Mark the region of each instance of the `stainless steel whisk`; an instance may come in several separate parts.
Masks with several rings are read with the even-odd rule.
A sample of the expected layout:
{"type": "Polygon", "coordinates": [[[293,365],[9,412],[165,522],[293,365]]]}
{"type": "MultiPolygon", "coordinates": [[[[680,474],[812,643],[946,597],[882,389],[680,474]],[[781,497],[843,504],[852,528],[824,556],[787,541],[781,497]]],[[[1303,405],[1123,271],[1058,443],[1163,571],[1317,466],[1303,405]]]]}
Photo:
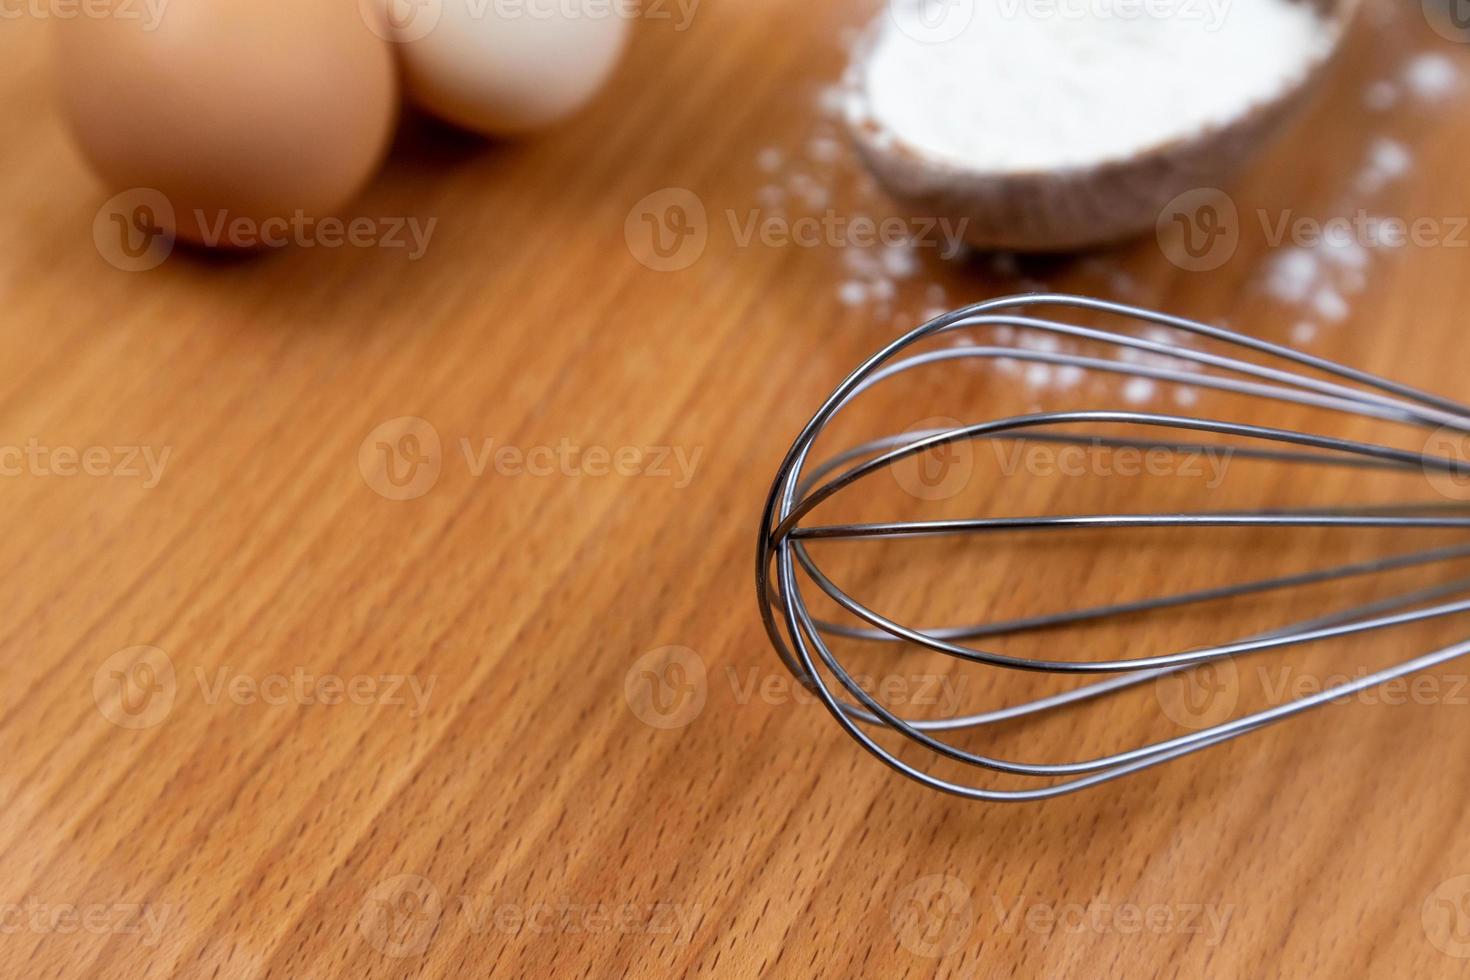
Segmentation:
{"type": "Polygon", "coordinates": [[[1040,714],[1223,659],[1469,612],[1470,579],[1375,598],[1372,602],[1218,644],[1156,656],[1079,661],[1019,659],[963,642],[1431,565],[1470,556],[1470,543],[1451,544],[1304,572],[1021,619],[919,630],[896,622],[851,596],[824,574],[810,553],[809,542],[940,535],[985,535],[1018,530],[1056,532],[1088,528],[1318,527],[1470,529],[1466,506],[1455,501],[1339,507],[1179,513],[1093,514],[823,525],[802,523],[820,504],[878,471],[935,448],[981,439],[1019,439],[1198,452],[1200,433],[1222,438],[1235,456],[1306,466],[1334,465],[1408,471],[1455,480],[1470,478],[1470,468],[1452,452],[1413,452],[1378,444],[1246,423],[1133,410],[1055,411],[993,419],[944,430],[890,435],[846,450],[807,470],[812,446],[838,413],[871,387],[916,368],[957,360],[1003,358],[1214,390],[1442,433],[1455,447],[1470,430],[1470,407],[1340,364],[1218,327],[1106,301],[1063,295],[1027,295],[984,302],[938,317],[886,346],[845,379],[800,433],[781,464],[766,504],[758,546],[756,584],[764,622],[774,647],[797,680],[812,689],[851,737],[889,766],[932,788],[977,800],[1032,801],[1074,792],[1215,745],[1278,721],[1470,653],[1470,642],[1456,643],[1324,690],[1183,735],[1096,758],[1056,763],[1010,761],[966,751],[941,736],[1040,714]],[[828,646],[832,638],[914,646],[997,669],[1109,676],[1066,692],[995,710],[922,720],[901,718],[860,685],[828,646]],[[868,733],[887,728],[939,756],[988,771],[1044,781],[1027,789],[998,789],[950,781],[903,760],[868,733]],[[1019,332],[1063,338],[1109,352],[1101,355],[1001,340],[911,353],[917,343],[960,331],[1012,338],[1019,332]],[[1032,315],[1038,306],[1121,317],[1133,325],[1168,329],[1144,336],[1032,315]],[[855,624],[823,622],[813,615],[801,589],[810,582],[855,620],[855,624]],[[1066,428],[1094,424],[1142,427],[1143,439],[1082,436],[1066,428]],[[1230,355],[1211,353],[1158,337],[1175,331],[1228,346],[1230,355]]]}

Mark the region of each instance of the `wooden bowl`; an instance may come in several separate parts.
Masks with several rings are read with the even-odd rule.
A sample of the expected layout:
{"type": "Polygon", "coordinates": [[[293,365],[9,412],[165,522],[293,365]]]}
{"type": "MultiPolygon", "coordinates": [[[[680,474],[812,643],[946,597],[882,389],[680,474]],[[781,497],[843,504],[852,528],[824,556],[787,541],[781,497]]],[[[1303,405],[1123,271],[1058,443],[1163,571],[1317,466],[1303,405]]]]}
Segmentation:
{"type": "Polygon", "coordinates": [[[1264,146],[1319,79],[1345,35],[1360,0],[1292,0],[1316,6],[1333,36],[1331,46],[1314,60],[1300,79],[1267,101],[1255,104],[1234,120],[1149,149],[1126,159],[1055,171],[984,172],[938,159],[898,137],[863,110],[867,103],[865,61],[877,41],[882,19],[874,22],[856,47],[847,85],[848,104],[859,109],[848,113],[847,127],[861,158],[883,188],[912,214],[965,222],[964,239],[977,248],[1030,252],[1071,251],[1115,242],[1153,230],[1161,210],[1178,195],[1195,188],[1219,186],[1229,181],[1264,146]]]}

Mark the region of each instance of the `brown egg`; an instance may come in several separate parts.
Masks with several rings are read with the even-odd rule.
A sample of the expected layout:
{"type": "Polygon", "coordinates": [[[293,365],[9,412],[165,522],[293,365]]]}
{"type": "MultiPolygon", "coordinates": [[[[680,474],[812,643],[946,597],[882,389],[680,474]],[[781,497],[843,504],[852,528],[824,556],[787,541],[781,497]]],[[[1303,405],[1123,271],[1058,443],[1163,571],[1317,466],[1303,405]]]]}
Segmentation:
{"type": "Polygon", "coordinates": [[[358,3],[342,0],[170,0],[156,24],[121,14],[137,7],[133,0],[92,0],[89,16],[54,21],[56,70],[62,106],[84,155],[113,192],[142,188],[166,198],[179,236],[199,243],[230,245],[218,232],[236,220],[258,225],[268,219],[322,218],[348,201],[374,173],[386,148],[397,111],[397,79],[390,45],[364,21],[358,3]]]}

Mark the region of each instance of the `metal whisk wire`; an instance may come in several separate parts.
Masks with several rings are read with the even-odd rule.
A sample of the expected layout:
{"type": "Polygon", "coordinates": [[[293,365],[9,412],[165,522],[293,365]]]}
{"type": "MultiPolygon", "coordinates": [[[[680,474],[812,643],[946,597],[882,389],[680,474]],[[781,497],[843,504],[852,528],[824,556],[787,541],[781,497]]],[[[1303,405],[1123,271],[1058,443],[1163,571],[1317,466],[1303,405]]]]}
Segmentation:
{"type": "Polygon", "coordinates": [[[846,731],[885,764],[933,789],[991,802],[1039,800],[1080,790],[1215,745],[1277,721],[1469,654],[1470,642],[1456,643],[1327,689],[1189,733],[1100,757],[1061,763],[1028,763],[971,753],[939,737],[943,733],[992,725],[1094,699],[1208,662],[1470,612],[1470,578],[1410,591],[1224,643],[1156,656],[1084,661],[1039,660],[1005,655],[960,642],[1383,573],[1470,557],[1470,542],[1205,589],[998,622],[915,629],[894,621],[851,596],[823,573],[810,554],[808,542],[1086,528],[1173,527],[1389,527],[1470,530],[1470,511],[1454,502],[1325,508],[1150,514],[1099,514],[821,525],[802,524],[815,508],[864,478],[920,453],[963,441],[1004,438],[1075,444],[1083,437],[1057,427],[1121,423],[1167,434],[1156,439],[1086,436],[1088,444],[1183,451],[1206,445],[1185,440],[1196,433],[1249,441],[1230,445],[1234,456],[1313,466],[1345,466],[1470,476],[1470,467],[1458,459],[1341,438],[1245,423],[1129,410],[1043,412],[991,420],[949,429],[888,435],[848,449],[806,471],[813,445],[840,411],[876,384],[918,368],[954,360],[1001,358],[1129,376],[1305,406],[1415,428],[1470,434],[1470,407],[1309,354],[1207,324],[1107,301],[1042,293],[979,303],[936,318],[888,345],[846,378],[802,430],[783,461],[767,499],[758,547],[756,581],[763,620],[773,645],[792,674],[817,695],[846,731]],[[995,710],[935,719],[903,719],[863,688],[832,652],[828,637],[920,647],[971,663],[1022,671],[1111,676],[1058,694],[995,710]],[[1025,789],[999,789],[948,781],[902,759],[871,736],[867,727],[886,728],[944,758],[994,772],[1050,780],[1025,789]],[[1011,344],[959,346],[901,356],[916,344],[951,332],[1001,328],[1107,346],[1112,358],[1011,344]],[[1182,344],[1029,315],[1036,306],[1100,313],[1207,339],[1232,349],[1235,357],[1209,353],[1182,344]],[[815,619],[801,590],[803,576],[861,626],[815,619]]]}

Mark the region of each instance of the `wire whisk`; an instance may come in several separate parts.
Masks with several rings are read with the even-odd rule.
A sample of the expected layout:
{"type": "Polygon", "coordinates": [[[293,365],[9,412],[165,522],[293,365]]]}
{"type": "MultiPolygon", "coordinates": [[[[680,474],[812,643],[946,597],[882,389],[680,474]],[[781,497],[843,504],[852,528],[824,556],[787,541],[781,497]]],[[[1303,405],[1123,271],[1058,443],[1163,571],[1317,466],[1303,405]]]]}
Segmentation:
{"type": "Polygon", "coordinates": [[[1470,432],[1470,407],[1351,367],[1216,326],[1103,300],[1042,293],[992,300],[947,313],[911,331],[872,356],[837,387],[799,434],[777,472],[764,511],[757,552],[756,591],[769,638],[792,676],[812,691],[857,743],[898,772],[937,790],[982,801],[1033,801],[1082,790],[1224,742],[1287,718],[1470,654],[1470,642],[1455,643],[1303,696],[1171,738],[1092,758],[1058,762],[1016,761],[968,751],[951,739],[958,733],[1042,715],[1219,661],[1331,639],[1380,632],[1470,611],[1470,578],[1406,590],[1382,590],[1369,601],[1214,643],[1156,655],[1069,660],[1022,657],[986,649],[980,642],[1046,629],[1116,622],[1124,617],[1349,580],[1376,584],[1386,572],[1432,569],[1470,556],[1470,539],[1451,532],[1470,530],[1470,508],[1444,491],[1420,501],[1343,506],[1143,513],[1082,513],[819,524],[814,510],[875,474],[921,454],[985,440],[1017,440],[1035,444],[1083,444],[1179,454],[1219,446],[1237,458],[1303,468],[1346,467],[1419,475],[1427,487],[1457,486],[1470,478],[1463,447],[1470,432]],[[812,542],[956,536],[985,548],[1003,534],[1233,527],[1417,529],[1452,535],[1434,546],[1220,585],[1017,618],[922,629],[902,624],[845,591],[812,557],[812,542]],[[1109,407],[1038,412],[874,438],[811,465],[812,447],[840,413],[868,390],[912,370],[974,359],[1039,364],[1092,378],[1145,379],[1150,383],[1245,397],[1259,420],[1274,403],[1320,410],[1350,429],[1376,425],[1374,442],[1232,420],[1109,407]],[[1084,676],[1081,686],[1007,707],[935,718],[903,718],[858,682],[832,649],[836,640],[929,651],[988,669],[1084,676]],[[940,758],[1004,777],[1027,777],[1021,788],[999,788],[941,778],[930,771],[940,758]],[[886,729],[927,751],[928,766],[905,760],[878,739],[886,729]],[[852,621],[831,623],[813,612],[802,589],[814,587],[852,621]],[[1059,310],[1077,319],[1122,318],[1119,328],[1085,326],[1037,313],[1059,310]],[[1391,431],[1412,438],[1419,451],[1383,444],[1391,431]],[[963,336],[969,342],[915,351],[923,342],[963,336]],[[1090,425],[1139,433],[1130,436],[1083,434],[1090,425]],[[1053,338],[1049,343],[1019,343],[1020,336],[1053,338]]]}

